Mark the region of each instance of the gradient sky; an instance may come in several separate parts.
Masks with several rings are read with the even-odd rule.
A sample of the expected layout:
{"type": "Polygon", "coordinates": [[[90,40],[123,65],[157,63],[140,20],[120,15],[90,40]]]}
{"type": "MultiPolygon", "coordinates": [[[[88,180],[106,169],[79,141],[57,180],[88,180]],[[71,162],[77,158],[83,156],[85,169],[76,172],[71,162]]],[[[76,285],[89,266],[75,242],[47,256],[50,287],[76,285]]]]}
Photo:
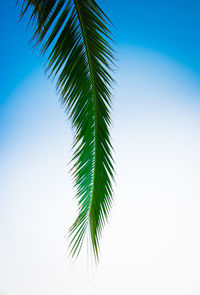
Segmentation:
{"type": "Polygon", "coordinates": [[[182,295],[200,295],[200,257],[200,198],[200,117],[199,12],[200,4],[198,0],[166,1],[152,0],[128,1],[101,0],[102,6],[115,25],[113,32],[118,62],[118,69],[115,75],[117,85],[114,91],[114,107],[112,113],[113,122],[112,135],[115,150],[116,172],[115,203],[110,220],[103,234],[100,265],[95,269],[87,255],[87,245],[83,250],[79,260],[73,264],[68,257],[67,242],[64,236],[76,215],[76,203],[73,199],[74,192],[68,166],[71,156],[72,134],[69,123],[59,103],[51,82],[46,79],[43,66],[44,60],[38,57],[37,50],[33,51],[30,44],[31,30],[26,30],[27,19],[18,23],[19,7],[15,6],[15,1],[1,0],[0,5],[1,36],[1,51],[0,146],[1,156],[0,240],[0,295],[43,295],[89,294],[182,295]]]}

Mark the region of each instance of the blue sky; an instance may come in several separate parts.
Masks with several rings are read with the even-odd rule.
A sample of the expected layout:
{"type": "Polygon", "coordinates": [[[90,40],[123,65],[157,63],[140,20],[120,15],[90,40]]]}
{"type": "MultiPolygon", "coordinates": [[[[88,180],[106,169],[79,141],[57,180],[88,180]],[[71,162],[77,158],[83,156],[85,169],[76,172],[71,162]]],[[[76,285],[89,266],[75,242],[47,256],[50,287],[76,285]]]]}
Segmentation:
{"type": "MultiPolygon", "coordinates": [[[[123,3],[121,1],[105,0],[103,4],[106,11],[116,28],[117,29],[113,29],[114,39],[116,43],[116,50],[120,53],[120,46],[136,46],[144,48],[148,48],[161,53],[174,59],[183,64],[192,70],[199,73],[199,53],[200,49],[199,40],[199,0],[168,1],[156,0],[149,1],[147,0],[136,1],[128,0],[123,3]]],[[[6,1],[2,0],[0,4],[1,6],[1,58],[1,79],[1,93],[4,98],[26,77],[34,70],[40,66],[42,60],[39,61],[37,53],[33,54],[29,41],[31,37],[30,30],[26,31],[27,19],[18,24],[18,18],[20,10],[20,5],[16,6],[14,1],[6,1]]]]}
{"type": "Polygon", "coordinates": [[[71,149],[73,137],[70,125],[55,93],[54,86],[45,76],[43,66],[44,60],[38,57],[37,50],[33,51],[29,42],[31,35],[30,30],[26,31],[27,20],[18,23],[19,7],[15,7],[15,1],[2,0],[0,4],[1,8],[1,52],[0,149],[1,153],[0,202],[0,276],[2,280],[0,287],[0,294],[11,295],[56,295],[77,294],[98,295],[106,294],[167,295],[200,295],[199,279],[200,275],[200,233],[199,229],[200,217],[199,181],[200,177],[200,106],[198,13],[199,1],[161,1],[132,1],[102,0],[102,6],[116,26],[113,31],[118,61],[118,69],[114,76],[118,84],[113,92],[112,128],[111,133],[115,152],[116,172],[115,200],[109,223],[106,227],[101,241],[100,264],[96,269],[87,257],[87,242],[78,260],[73,264],[68,256],[67,242],[64,236],[75,217],[77,205],[74,199],[74,190],[68,164],[72,155],[71,149]]]}
{"type": "Polygon", "coordinates": [[[128,0],[121,3],[121,1],[106,1],[107,6],[109,6],[108,12],[117,28],[116,37],[118,44],[133,45],[152,49],[178,60],[194,70],[198,70],[197,60],[199,49],[199,38],[198,34],[199,26],[199,1],[195,0],[189,1],[188,0],[178,1],[169,0],[169,1],[156,0],[148,1],[147,0],[135,1],[128,0]]]}

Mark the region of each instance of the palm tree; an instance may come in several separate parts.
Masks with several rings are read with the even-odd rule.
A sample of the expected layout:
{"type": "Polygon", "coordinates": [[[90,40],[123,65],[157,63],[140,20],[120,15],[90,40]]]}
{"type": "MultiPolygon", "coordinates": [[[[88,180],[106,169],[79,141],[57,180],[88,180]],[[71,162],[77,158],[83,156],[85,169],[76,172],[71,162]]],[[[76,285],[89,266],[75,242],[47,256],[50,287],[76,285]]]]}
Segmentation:
{"type": "Polygon", "coordinates": [[[99,241],[103,227],[107,219],[112,203],[112,184],[114,171],[113,167],[112,146],[110,141],[109,128],[111,121],[109,112],[111,107],[111,92],[113,81],[111,74],[113,62],[113,52],[110,45],[111,35],[108,27],[111,23],[95,0],[23,0],[22,4],[21,17],[31,10],[29,23],[35,24],[35,29],[33,37],[36,45],[40,45],[42,55],[47,53],[47,68],[49,76],[53,75],[57,80],[57,88],[61,97],[61,103],[65,106],[72,123],[75,134],[73,146],[72,173],[75,181],[76,195],[78,202],[78,216],[69,231],[70,239],[70,253],[74,256],[79,254],[86,232],[89,232],[90,239],[95,259],[99,260],[99,241]]]}

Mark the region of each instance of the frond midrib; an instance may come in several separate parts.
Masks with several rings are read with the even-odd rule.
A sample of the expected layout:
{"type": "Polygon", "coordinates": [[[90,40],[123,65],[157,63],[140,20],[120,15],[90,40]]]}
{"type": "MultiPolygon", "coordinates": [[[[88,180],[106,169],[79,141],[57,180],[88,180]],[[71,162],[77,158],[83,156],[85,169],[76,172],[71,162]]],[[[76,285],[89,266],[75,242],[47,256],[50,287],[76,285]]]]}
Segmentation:
{"type": "Polygon", "coordinates": [[[93,69],[90,52],[86,35],[84,25],[82,19],[81,13],[80,12],[79,5],[77,2],[77,0],[73,0],[77,11],[77,15],[79,20],[80,26],[82,32],[85,48],[89,66],[89,70],[90,74],[93,93],[94,109],[94,118],[95,116],[94,123],[94,162],[92,180],[92,186],[91,193],[90,206],[89,210],[88,215],[90,218],[91,210],[92,206],[91,205],[93,201],[94,193],[95,180],[96,168],[96,156],[97,148],[96,144],[97,140],[97,104],[96,89],[94,76],[93,69]]]}

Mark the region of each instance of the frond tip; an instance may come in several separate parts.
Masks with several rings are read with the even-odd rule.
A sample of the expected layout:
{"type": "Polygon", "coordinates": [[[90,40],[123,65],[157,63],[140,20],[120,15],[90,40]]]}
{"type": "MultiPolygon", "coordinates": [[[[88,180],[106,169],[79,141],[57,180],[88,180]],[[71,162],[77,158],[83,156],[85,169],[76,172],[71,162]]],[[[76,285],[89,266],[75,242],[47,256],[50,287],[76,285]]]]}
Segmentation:
{"type": "Polygon", "coordinates": [[[113,83],[111,75],[113,60],[113,53],[110,43],[110,32],[108,28],[109,20],[95,1],[90,0],[23,0],[22,17],[30,7],[32,12],[30,17],[36,24],[34,36],[37,45],[41,43],[41,50],[42,54],[48,53],[47,68],[53,76],[57,78],[57,87],[61,95],[61,102],[65,105],[71,119],[75,133],[72,174],[75,180],[76,196],[78,203],[78,216],[70,229],[70,249],[72,256],[78,255],[87,231],[89,232],[94,256],[98,261],[99,241],[103,227],[107,219],[112,203],[112,183],[114,171],[111,145],[109,131],[110,124],[111,90],[113,83]]]}

